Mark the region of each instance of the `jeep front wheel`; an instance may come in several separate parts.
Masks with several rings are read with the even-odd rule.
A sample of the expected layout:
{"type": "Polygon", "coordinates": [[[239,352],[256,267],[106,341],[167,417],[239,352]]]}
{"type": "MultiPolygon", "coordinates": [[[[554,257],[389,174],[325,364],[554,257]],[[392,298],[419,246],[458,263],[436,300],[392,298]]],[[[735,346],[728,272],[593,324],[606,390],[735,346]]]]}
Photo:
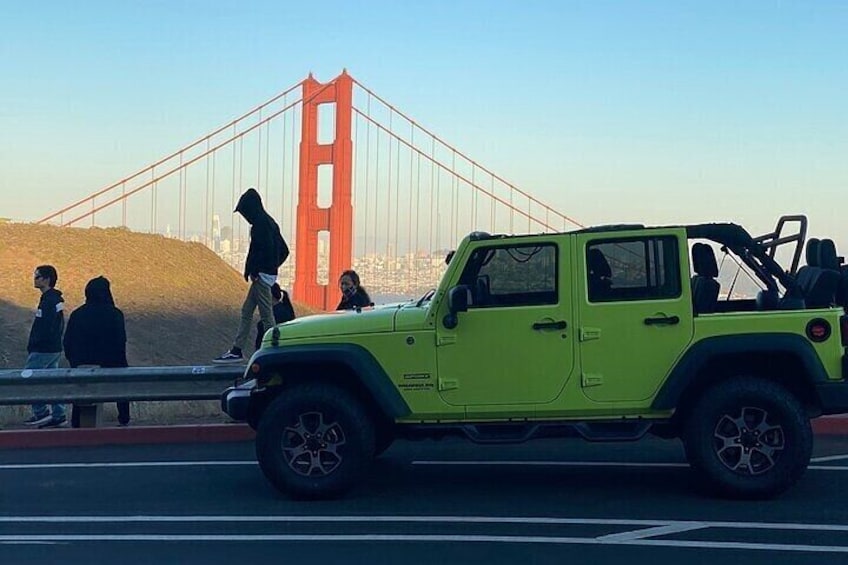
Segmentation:
{"type": "Polygon", "coordinates": [[[329,384],[311,383],[296,386],[283,391],[266,409],[259,424],[256,440],[257,459],[264,474],[277,489],[298,498],[326,498],[340,495],[354,485],[363,475],[374,456],[375,443],[373,423],[362,404],[345,390],[329,384]]]}
{"type": "Polygon", "coordinates": [[[707,390],[697,402],[687,419],[683,437],[687,458],[699,479],[721,495],[745,498],[767,498],[783,492],[798,481],[809,464],[812,448],[812,432],[808,416],[797,398],[777,383],[763,379],[743,377],[723,382],[707,390]]]}

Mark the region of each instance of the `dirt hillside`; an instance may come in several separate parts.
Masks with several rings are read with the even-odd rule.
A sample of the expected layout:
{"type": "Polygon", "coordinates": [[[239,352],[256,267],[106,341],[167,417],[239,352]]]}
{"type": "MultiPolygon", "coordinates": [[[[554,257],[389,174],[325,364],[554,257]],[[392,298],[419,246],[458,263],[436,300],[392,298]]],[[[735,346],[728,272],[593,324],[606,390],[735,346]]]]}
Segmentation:
{"type": "MultiPolygon", "coordinates": [[[[22,368],[26,357],[26,341],[40,293],[32,286],[32,272],[39,264],[53,264],[59,272],[58,288],[63,292],[66,303],[66,316],[84,301],[84,286],[91,278],[102,275],[110,279],[116,304],[126,315],[129,363],[136,366],[206,364],[230,345],[238,325],[239,311],[247,286],[239,274],[202,244],[181,242],[157,235],[141,234],[118,228],[65,228],[28,224],[0,223],[0,368],[22,368]]],[[[308,313],[308,309],[296,304],[297,315],[308,313]]]]}

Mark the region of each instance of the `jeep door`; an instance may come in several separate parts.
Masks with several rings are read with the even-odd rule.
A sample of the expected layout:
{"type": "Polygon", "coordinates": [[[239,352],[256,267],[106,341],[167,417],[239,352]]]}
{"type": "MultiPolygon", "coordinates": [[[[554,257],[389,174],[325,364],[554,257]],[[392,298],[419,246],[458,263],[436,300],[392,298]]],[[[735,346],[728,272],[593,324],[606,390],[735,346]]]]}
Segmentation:
{"type": "Polygon", "coordinates": [[[443,321],[448,312],[447,300],[442,301],[436,320],[437,357],[440,395],[451,405],[466,405],[468,414],[487,412],[482,406],[527,404],[548,402],[557,397],[572,372],[574,360],[573,344],[570,247],[566,238],[532,236],[521,238],[494,238],[472,243],[469,251],[463,253],[465,265],[456,271],[452,286],[463,285],[470,299],[467,311],[458,313],[455,327],[446,327],[443,321]]]}
{"type": "Polygon", "coordinates": [[[693,337],[693,316],[689,283],[686,238],[682,229],[671,228],[663,230],[644,230],[616,233],[578,233],[576,255],[581,257],[578,280],[579,326],[577,330],[581,363],[581,385],[585,395],[594,401],[645,401],[653,396],[693,337]]]}

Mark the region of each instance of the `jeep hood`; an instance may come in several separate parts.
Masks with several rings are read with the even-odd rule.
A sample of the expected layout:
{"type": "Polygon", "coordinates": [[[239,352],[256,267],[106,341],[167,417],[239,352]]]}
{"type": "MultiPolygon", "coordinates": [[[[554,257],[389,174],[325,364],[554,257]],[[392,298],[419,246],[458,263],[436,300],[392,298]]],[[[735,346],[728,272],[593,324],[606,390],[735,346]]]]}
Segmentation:
{"type": "Polygon", "coordinates": [[[332,312],[331,313],[314,315],[298,318],[280,325],[280,336],[282,340],[355,334],[365,334],[387,332],[393,331],[395,327],[395,317],[400,308],[396,305],[364,309],[359,312],[353,310],[332,312]]]}

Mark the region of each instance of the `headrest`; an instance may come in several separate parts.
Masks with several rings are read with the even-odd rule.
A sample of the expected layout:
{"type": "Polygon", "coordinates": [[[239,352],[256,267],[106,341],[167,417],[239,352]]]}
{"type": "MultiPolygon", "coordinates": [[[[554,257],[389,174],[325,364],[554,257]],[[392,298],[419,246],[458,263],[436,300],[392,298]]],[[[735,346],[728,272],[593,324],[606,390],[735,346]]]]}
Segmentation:
{"type": "Polygon", "coordinates": [[[806,265],[813,267],[819,267],[819,252],[820,240],[816,238],[810,238],[807,243],[806,248],[806,265]]]}
{"type": "Polygon", "coordinates": [[[612,274],[611,268],[604,254],[597,248],[589,249],[588,256],[588,268],[590,277],[597,278],[611,278],[612,274]]]}
{"type": "Polygon", "coordinates": [[[839,271],[840,268],[837,254],[835,244],[832,239],[825,239],[820,241],[819,248],[819,265],[821,268],[839,271]]]}
{"type": "Polygon", "coordinates": [[[695,243],[692,248],[693,268],[697,275],[708,277],[718,277],[718,267],[713,248],[709,245],[704,243],[695,243]]]}

